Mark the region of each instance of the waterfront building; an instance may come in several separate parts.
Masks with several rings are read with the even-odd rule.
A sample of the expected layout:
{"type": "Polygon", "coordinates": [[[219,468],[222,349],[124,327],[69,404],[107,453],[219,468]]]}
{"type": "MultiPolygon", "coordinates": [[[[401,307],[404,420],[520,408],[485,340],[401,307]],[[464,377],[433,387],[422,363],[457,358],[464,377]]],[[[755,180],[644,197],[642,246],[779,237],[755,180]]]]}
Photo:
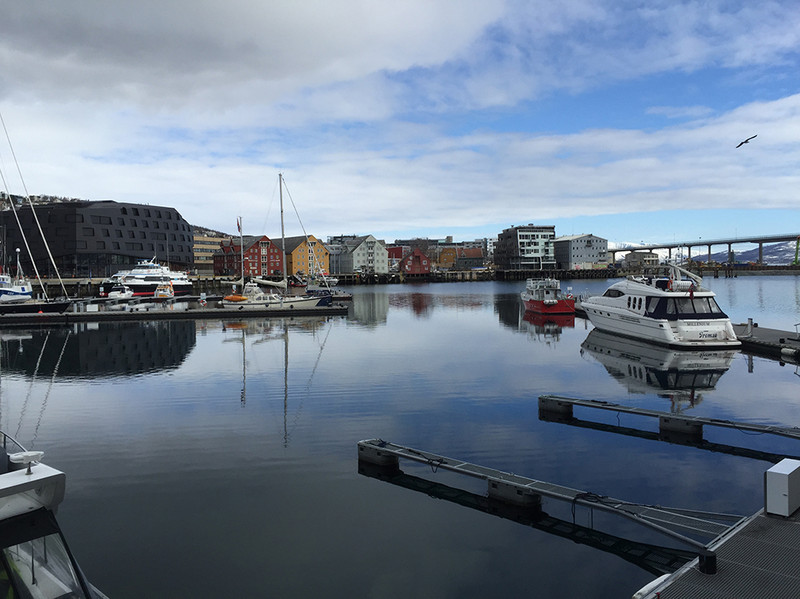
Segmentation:
{"type": "Polygon", "coordinates": [[[568,270],[603,268],[608,267],[608,240],[589,234],[583,234],[558,237],[553,241],[555,258],[558,268],[568,270]]]}
{"type": "Polygon", "coordinates": [[[213,257],[213,271],[215,275],[228,276],[262,277],[282,275],[283,264],[281,248],[266,236],[248,236],[238,238],[231,238],[223,239],[213,257]],[[242,268],[242,257],[244,261],[244,268],[242,268]]]}
{"type": "Polygon", "coordinates": [[[414,249],[402,258],[399,263],[398,266],[400,272],[406,275],[420,275],[429,274],[431,271],[431,260],[423,253],[418,249],[414,249]]]}
{"type": "MultiPolygon", "coordinates": [[[[69,200],[34,205],[36,220],[30,206],[19,203],[20,198],[11,198],[35,262],[41,276],[54,277],[54,272],[36,222],[38,220],[59,272],[64,277],[104,277],[132,267],[140,260],[153,258],[175,270],[190,270],[194,268],[193,245],[193,228],[174,208],[103,200],[97,201],[69,200]]],[[[20,258],[24,272],[32,276],[34,271],[13,212],[9,207],[0,211],[0,224],[3,232],[2,247],[4,271],[16,261],[15,248],[21,248],[20,258]]]]}
{"type": "Polygon", "coordinates": [[[456,261],[459,247],[453,246],[448,246],[450,247],[445,247],[440,250],[437,260],[438,267],[443,270],[449,270],[454,268],[456,261]]]}
{"type": "Polygon", "coordinates": [[[454,266],[455,270],[470,270],[474,268],[480,268],[485,266],[485,261],[483,249],[478,247],[458,247],[454,266]]]}
{"type": "Polygon", "coordinates": [[[353,235],[343,236],[329,237],[326,246],[330,256],[330,272],[334,274],[360,272],[374,274],[389,273],[389,253],[384,243],[370,235],[359,236],[353,235]]]}
{"type": "MultiPolygon", "coordinates": [[[[286,260],[287,275],[313,275],[319,272],[330,272],[330,253],[323,243],[312,235],[287,237],[283,246],[286,260]]],[[[281,245],[281,241],[277,239],[276,244],[281,245]]]]}
{"type": "Polygon", "coordinates": [[[222,243],[230,237],[210,234],[199,234],[195,228],[193,252],[195,274],[203,276],[210,276],[215,273],[214,266],[214,256],[220,249],[222,243]]]}
{"type": "Polygon", "coordinates": [[[553,242],[555,238],[555,226],[538,226],[529,224],[524,226],[513,226],[502,231],[498,236],[494,254],[494,261],[498,268],[512,270],[527,270],[556,269],[556,263],[553,242]]]}
{"type": "Polygon", "coordinates": [[[632,268],[644,266],[651,266],[658,265],[660,260],[659,255],[653,252],[645,251],[631,251],[623,258],[623,267],[632,267],[632,268]]]}
{"type": "Polygon", "coordinates": [[[387,250],[389,267],[389,272],[397,272],[399,269],[399,263],[405,255],[411,252],[411,248],[399,245],[394,245],[386,247],[387,250]]]}

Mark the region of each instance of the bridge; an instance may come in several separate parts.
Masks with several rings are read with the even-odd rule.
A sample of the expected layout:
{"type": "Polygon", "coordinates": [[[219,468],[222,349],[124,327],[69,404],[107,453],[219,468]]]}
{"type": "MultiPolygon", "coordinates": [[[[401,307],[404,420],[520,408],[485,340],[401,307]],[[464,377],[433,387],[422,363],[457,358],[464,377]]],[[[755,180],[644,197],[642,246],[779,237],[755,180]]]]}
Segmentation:
{"type": "Polygon", "coordinates": [[[763,244],[793,241],[800,243],[800,233],[784,234],[728,238],[699,240],[668,243],[644,245],[608,250],[612,254],[612,258],[616,263],[616,254],[620,252],[627,252],[644,250],[651,251],[658,249],[669,249],[669,258],[672,259],[672,249],[678,249],[687,248],[689,261],[692,257],[692,248],[707,247],[707,260],[711,262],[712,246],[727,245],[727,256],[731,255],[733,244],[758,244],[759,254],[758,264],[763,262],[763,244]]]}

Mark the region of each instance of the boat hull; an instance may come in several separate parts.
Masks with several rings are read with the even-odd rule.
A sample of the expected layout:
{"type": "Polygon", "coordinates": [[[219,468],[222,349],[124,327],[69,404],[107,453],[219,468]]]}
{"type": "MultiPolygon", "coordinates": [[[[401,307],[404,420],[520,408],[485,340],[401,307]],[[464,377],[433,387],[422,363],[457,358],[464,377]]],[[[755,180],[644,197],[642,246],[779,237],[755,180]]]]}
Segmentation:
{"type": "Polygon", "coordinates": [[[9,289],[0,289],[0,304],[11,303],[18,303],[27,301],[32,299],[32,295],[30,290],[26,291],[20,291],[9,289]]]}
{"type": "Polygon", "coordinates": [[[700,348],[727,348],[738,347],[742,344],[737,338],[729,319],[725,318],[693,319],[680,319],[672,320],[652,318],[636,314],[622,308],[594,303],[589,300],[582,302],[581,306],[590,322],[599,330],[630,338],[638,339],[665,346],[685,349],[700,348]]]}
{"type": "Polygon", "coordinates": [[[16,314],[61,313],[65,312],[71,303],[68,299],[63,301],[36,301],[18,302],[14,303],[8,302],[4,303],[0,302],[0,315],[5,314],[16,314]]]}
{"type": "Polygon", "coordinates": [[[571,298],[564,298],[551,302],[534,299],[525,299],[523,296],[523,302],[526,310],[542,314],[573,314],[575,311],[575,301],[571,298]]]}
{"type": "Polygon", "coordinates": [[[281,300],[269,299],[264,300],[252,299],[246,299],[242,300],[225,298],[220,302],[220,306],[226,308],[232,308],[242,310],[296,310],[311,309],[322,306],[326,306],[331,304],[331,297],[325,297],[287,296],[281,300]]]}

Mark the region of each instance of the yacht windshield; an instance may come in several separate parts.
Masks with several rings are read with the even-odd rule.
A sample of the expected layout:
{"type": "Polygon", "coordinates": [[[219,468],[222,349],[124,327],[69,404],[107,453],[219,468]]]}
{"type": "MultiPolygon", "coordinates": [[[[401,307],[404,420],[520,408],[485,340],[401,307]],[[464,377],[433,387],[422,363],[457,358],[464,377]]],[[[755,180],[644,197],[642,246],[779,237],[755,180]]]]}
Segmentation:
{"type": "Polygon", "coordinates": [[[77,578],[64,545],[57,533],[45,536],[5,548],[3,552],[2,566],[5,571],[0,577],[0,597],[33,597],[47,599],[65,598],[78,599],[86,597],[77,578]],[[9,591],[11,586],[18,591],[18,596],[9,591]]]}
{"type": "Polygon", "coordinates": [[[654,318],[664,318],[670,320],[681,318],[689,318],[699,316],[706,318],[724,318],[728,317],[721,310],[713,297],[656,298],[652,297],[648,299],[647,308],[647,315],[654,318]]]}

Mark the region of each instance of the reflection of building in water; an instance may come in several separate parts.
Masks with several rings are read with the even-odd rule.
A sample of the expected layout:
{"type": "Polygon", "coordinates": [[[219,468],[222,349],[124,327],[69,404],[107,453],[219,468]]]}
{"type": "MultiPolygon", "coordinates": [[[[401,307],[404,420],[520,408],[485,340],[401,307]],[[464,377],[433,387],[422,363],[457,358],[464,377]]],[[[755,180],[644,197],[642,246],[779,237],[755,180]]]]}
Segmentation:
{"type": "Polygon", "coordinates": [[[368,292],[366,293],[354,293],[353,297],[351,310],[348,316],[348,321],[353,320],[360,325],[373,325],[386,323],[389,306],[389,296],[385,293],[376,293],[368,292]]]}
{"type": "Polygon", "coordinates": [[[526,331],[529,335],[533,339],[547,343],[558,341],[564,328],[574,328],[574,322],[575,318],[574,314],[542,314],[526,310],[522,316],[519,327],[521,331],[526,331]]]}
{"type": "Polygon", "coordinates": [[[514,294],[496,295],[494,299],[494,311],[498,316],[499,322],[504,326],[514,331],[520,330],[521,326],[521,318],[524,312],[524,305],[521,300],[519,292],[514,294]]]}
{"type": "Polygon", "coordinates": [[[7,331],[0,334],[2,369],[6,372],[21,372],[28,376],[38,373],[56,373],[60,377],[83,376],[110,376],[140,373],[179,366],[196,344],[196,327],[193,321],[170,320],[149,322],[109,323],[27,331],[27,337],[23,338],[17,333],[11,338],[6,337],[7,331]]]}
{"type": "Polygon", "coordinates": [[[586,351],[606,368],[610,375],[626,387],[629,392],[646,394],[655,392],[660,396],[669,398],[672,402],[672,411],[676,412],[695,405],[702,401],[702,391],[709,391],[714,389],[719,379],[729,368],[737,350],[676,350],[623,337],[593,329],[582,344],[582,351],[586,351]]]}

